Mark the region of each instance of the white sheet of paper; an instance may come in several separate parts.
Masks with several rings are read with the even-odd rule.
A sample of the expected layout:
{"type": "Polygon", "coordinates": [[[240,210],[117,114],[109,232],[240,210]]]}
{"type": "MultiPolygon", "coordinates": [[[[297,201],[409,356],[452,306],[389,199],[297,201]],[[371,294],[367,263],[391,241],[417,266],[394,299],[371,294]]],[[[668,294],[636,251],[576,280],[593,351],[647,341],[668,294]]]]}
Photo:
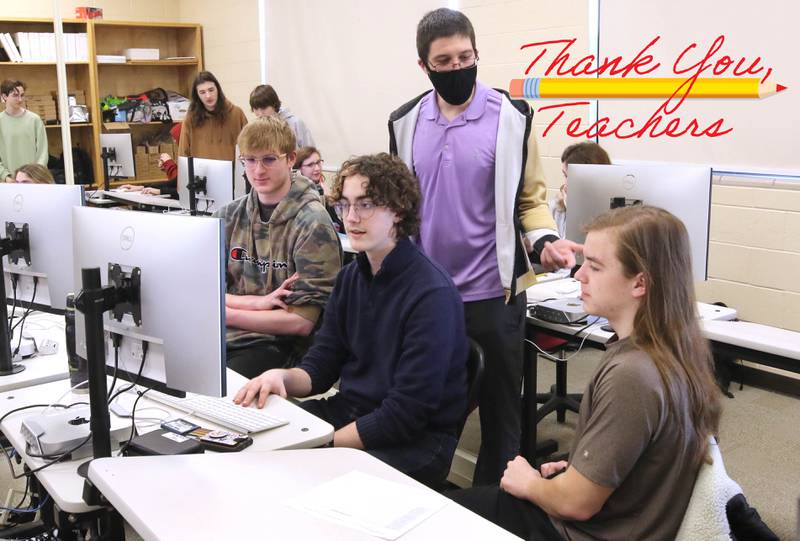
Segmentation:
{"type": "Polygon", "coordinates": [[[404,485],[357,471],[352,471],[316,487],[289,502],[290,506],[349,527],[355,528],[384,539],[391,541],[395,540],[431,516],[447,504],[448,500],[442,496],[420,488],[404,485]]]}

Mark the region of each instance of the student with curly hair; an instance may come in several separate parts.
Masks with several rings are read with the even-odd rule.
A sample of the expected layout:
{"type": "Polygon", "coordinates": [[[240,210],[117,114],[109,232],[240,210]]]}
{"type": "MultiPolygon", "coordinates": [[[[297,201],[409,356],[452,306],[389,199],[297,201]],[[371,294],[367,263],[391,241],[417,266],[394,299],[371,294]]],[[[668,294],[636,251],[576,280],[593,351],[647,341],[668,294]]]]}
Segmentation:
{"type": "Polygon", "coordinates": [[[353,247],[360,255],[340,272],[312,346],[297,368],[269,370],[247,384],[237,394],[234,401],[246,406],[255,401],[262,408],[269,393],[302,397],[324,392],[340,379],[339,393],[330,398],[303,402],[303,407],[335,426],[334,445],[362,449],[421,482],[432,484],[445,479],[456,447],[456,427],[466,408],[466,361],[468,349],[461,298],[449,275],[420,251],[408,238],[419,230],[420,191],[416,179],[400,159],[384,153],[354,158],[344,163],[334,183],[332,195],[353,247]]]}

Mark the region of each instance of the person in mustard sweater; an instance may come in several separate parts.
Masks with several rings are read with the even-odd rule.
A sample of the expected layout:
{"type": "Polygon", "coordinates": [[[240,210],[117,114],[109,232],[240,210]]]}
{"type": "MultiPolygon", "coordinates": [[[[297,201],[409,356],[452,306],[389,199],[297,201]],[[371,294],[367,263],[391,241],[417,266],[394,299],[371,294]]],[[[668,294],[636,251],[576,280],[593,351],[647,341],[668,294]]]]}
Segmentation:
{"type": "Polygon", "coordinates": [[[0,97],[5,105],[5,110],[0,115],[0,181],[9,182],[13,181],[12,173],[17,169],[27,164],[36,163],[46,167],[49,159],[47,138],[44,125],[40,117],[25,108],[25,94],[26,86],[22,81],[10,80],[4,80],[0,86],[0,97]]]}
{"type": "Polygon", "coordinates": [[[225,98],[224,92],[215,76],[206,70],[198,74],[192,86],[191,103],[181,131],[178,154],[184,156],[231,161],[235,159],[237,137],[247,122],[244,112],[225,98]]]}

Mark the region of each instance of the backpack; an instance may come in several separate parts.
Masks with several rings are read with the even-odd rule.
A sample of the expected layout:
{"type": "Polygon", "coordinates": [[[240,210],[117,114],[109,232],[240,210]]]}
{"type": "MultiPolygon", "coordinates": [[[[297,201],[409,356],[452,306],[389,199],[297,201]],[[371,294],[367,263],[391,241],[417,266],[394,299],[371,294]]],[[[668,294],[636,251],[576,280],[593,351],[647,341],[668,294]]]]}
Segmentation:
{"type": "MultiPolygon", "coordinates": [[[[72,148],[73,162],[74,183],[86,185],[93,183],[94,179],[92,164],[91,158],[87,152],[79,147],[72,148]]],[[[53,175],[56,184],[65,184],[65,173],[63,153],[58,157],[50,157],[48,163],[48,167],[53,175]]]]}

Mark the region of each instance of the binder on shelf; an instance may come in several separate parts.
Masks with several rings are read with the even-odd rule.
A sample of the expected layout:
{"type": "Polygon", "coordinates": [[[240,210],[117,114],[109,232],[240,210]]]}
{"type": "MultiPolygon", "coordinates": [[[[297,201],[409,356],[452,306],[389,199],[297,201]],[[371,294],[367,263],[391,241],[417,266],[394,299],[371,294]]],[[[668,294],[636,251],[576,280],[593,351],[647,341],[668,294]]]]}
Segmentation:
{"type": "Polygon", "coordinates": [[[14,62],[21,62],[22,60],[21,56],[14,42],[10,33],[2,33],[3,45],[7,52],[10,59],[14,62]]]}
{"type": "Polygon", "coordinates": [[[87,61],[87,63],[89,59],[88,52],[88,48],[87,33],[80,33],[76,35],[77,39],[76,47],[77,55],[77,59],[80,61],[87,61]]]}
{"type": "Polygon", "coordinates": [[[18,32],[14,33],[21,57],[23,61],[30,61],[31,57],[30,52],[30,43],[28,37],[28,33],[24,32],[18,32]]]}
{"type": "Polygon", "coordinates": [[[30,44],[31,52],[31,61],[41,61],[43,56],[41,42],[40,33],[29,33],[30,44]]]}

